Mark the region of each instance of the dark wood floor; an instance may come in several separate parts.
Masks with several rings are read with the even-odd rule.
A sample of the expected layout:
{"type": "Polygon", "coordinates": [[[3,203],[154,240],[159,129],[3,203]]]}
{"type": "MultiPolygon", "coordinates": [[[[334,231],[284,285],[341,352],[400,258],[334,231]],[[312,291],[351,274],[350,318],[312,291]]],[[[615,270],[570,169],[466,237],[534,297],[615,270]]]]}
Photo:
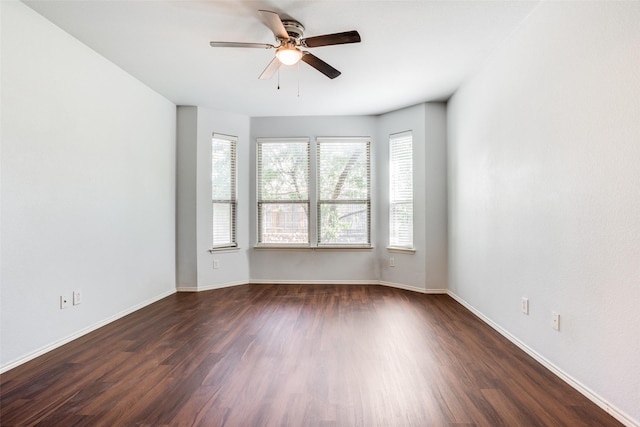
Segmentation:
{"type": "Polygon", "coordinates": [[[182,293],[173,295],[0,376],[0,425],[87,426],[377,426],[620,426],[615,420],[472,315],[447,295],[424,295],[381,286],[249,285],[197,293],[182,293]]]}

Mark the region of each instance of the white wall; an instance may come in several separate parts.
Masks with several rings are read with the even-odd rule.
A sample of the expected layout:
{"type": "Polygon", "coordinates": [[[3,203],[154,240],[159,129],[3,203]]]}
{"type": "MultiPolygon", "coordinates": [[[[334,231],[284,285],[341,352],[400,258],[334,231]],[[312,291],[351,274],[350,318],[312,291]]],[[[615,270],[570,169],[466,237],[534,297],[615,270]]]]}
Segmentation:
{"type": "Polygon", "coordinates": [[[512,37],[449,101],[449,205],[450,289],[456,295],[576,381],[584,389],[614,406],[617,417],[640,425],[640,336],[636,330],[640,322],[640,82],[640,2],[542,2],[512,37]],[[551,328],[551,311],[561,314],[561,327],[559,333],[551,328]],[[523,295],[530,299],[530,316],[520,313],[520,300],[523,295]]]}
{"type": "MultiPolygon", "coordinates": [[[[252,249],[250,253],[251,281],[256,282],[339,282],[343,283],[356,282],[360,283],[377,282],[379,275],[378,263],[374,251],[351,250],[302,250],[252,249]]],[[[256,147],[256,138],[267,137],[300,137],[363,136],[372,138],[372,200],[374,204],[384,201],[378,201],[375,172],[379,160],[375,158],[377,142],[376,138],[377,122],[374,116],[343,116],[339,117],[327,116],[323,117],[271,117],[251,119],[251,160],[251,182],[255,183],[256,177],[255,165],[256,147]]],[[[250,225],[251,245],[256,246],[256,185],[252,185],[250,197],[251,208],[250,215],[250,225]]],[[[380,242],[376,239],[377,231],[376,212],[372,209],[372,242],[374,246],[380,242]]]]}
{"type": "Polygon", "coordinates": [[[425,174],[424,192],[425,238],[425,245],[426,289],[438,290],[448,288],[448,220],[447,197],[447,165],[446,104],[434,102],[425,104],[425,158],[424,162],[425,174]]]}
{"type": "Polygon", "coordinates": [[[249,118],[245,116],[206,109],[198,107],[197,184],[197,231],[198,290],[208,289],[235,284],[245,284],[249,282],[249,263],[248,252],[250,247],[249,238],[249,175],[251,167],[249,160],[249,118]],[[211,161],[211,140],[214,133],[238,136],[237,153],[237,190],[238,194],[237,219],[237,234],[238,250],[209,253],[212,243],[211,161]],[[213,258],[218,260],[219,268],[213,270],[213,258]]]}
{"type": "MultiPolygon", "coordinates": [[[[250,258],[251,278],[252,282],[339,282],[376,283],[380,281],[388,285],[421,291],[443,291],[447,288],[446,145],[446,107],[444,103],[426,103],[377,116],[315,117],[287,117],[253,118],[251,122],[251,182],[255,182],[255,140],[261,137],[307,137],[314,138],[324,136],[370,136],[372,140],[372,241],[375,251],[354,251],[253,249],[250,258]],[[414,195],[415,213],[414,224],[415,254],[388,252],[388,147],[389,134],[412,129],[414,138],[414,195]],[[389,259],[393,255],[397,267],[389,268],[389,259]]],[[[255,188],[251,190],[251,244],[255,245],[256,225],[255,188]]]]}
{"type": "Polygon", "coordinates": [[[249,117],[191,106],[178,106],[178,169],[177,173],[178,191],[178,254],[177,258],[178,280],[177,286],[179,290],[186,291],[207,290],[237,284],[245,284],[249,282],[248,252],[249,248],[249,146],[249,117]],[[237,249],[221,250],[210,253],[212,245],[211,152],[211,141],[214,133],[229,135],[238,137],[237,154],[237,191],[238,195],[237,216],[237,249]],[[218,261],[219,268],[213,269],[213,259],[218,261]]]}
{"type": "Polygon", "coordinates": [[[1,1],[2,70],[1,81],[2,159],[1,228],[2,254],[0,367],[4,370],[40,351],[105,321],[175,291],[175,106],[19,2],[1,1]],[[59,295],[70,296],[75,288],[83,291],[83,304],[63,310],[59,309],[59,295]]]}
{"type": "Polygon", "coordinates": [[[378,225],[380,280],[386,284],[421,291],[444,291],[447,287],[447,241],[446,162],[446,105],[442,103],[426,103],[387,113],[378,117],[378,135],[377,156],[380,160],[377,165],[378,189],[378,225]],[[414,175],[414,241],[415,253],[405,253],[391,252],[386,249],[389,244],[389,169],[388,165],[389,151],[388,141],[390,134],[411,130],[413,135],[414,175]],[[390,267],[389,262],[390,257],[394,257],[395,267],[390,267]]]}
{"type": "Polygon", "coordinates": [[[425,210],[425,186],[427,171],[425,166],[426,124],[425,104],[419,104],[414,106],[391,112],[378,116],[378,132],[377,157],[382,160],[377,163],[378,192],[380,203],[377,204],[379,240],[380,245],[377,252],[380,269],[380,280],[392,286],[418,290],[424,290],[426,286],[426,274],[425,257],[426,238],[425,225],[427,216],[425,210]],[[391,134],[411,130],[413,138],[414,231],[413,235],[414,241],[415,253],[388,252],[389,239],[389,138],[391,134]],[[396,267],[391,267],[389,261],[392,256],[396,267]]]}
{"type": "Polygon", "coordinates": [[[177,160],[176,183],[176,285],[178,289],[187,288],[197,288],[198,279],[197,246],[197,204],[198,174],[197,168],[198,108],[193,106],[177,106],[177,127],[176,150],[177,160]]]}

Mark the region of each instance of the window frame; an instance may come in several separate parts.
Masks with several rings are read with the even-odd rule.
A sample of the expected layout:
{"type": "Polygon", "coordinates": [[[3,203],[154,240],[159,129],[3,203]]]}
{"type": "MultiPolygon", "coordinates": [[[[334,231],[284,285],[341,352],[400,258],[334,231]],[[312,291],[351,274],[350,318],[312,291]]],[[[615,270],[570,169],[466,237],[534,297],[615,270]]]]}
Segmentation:
{"type": "Polygon", "coordinates": [[[256,247],[261,248],[307,248],[311,246],[312,237],[311,234],[311,197],[310,193],[311,185],[311,161],[310,157],[311,149],[311,142],[309,137],[299,137],[297,138],[256,138],[256,197],[257,201],[256,208],[256,247]],[[307,180],[306,199],[296,200],[296,201],[281,199],[264,199],[262,195],[262,163],[263,165],[262,155],[263,145],[268,144],[306,144],[306,178],[307,180]],[[306,232],[307,242],[302,242],[283,243],[269,242],[264,242],[263,206],[268,204],[291,205],[301,205],[305,208],[306,214],[306,232]]]}
{"type": "MultiPolygon", "coordinates": [[[[410,130],[389,135],[389,209],[388,213],[389,217],[389,244],[388,249],[390,250],[414,252],[414,226],[415,222],[414,205],[414,179],[413,156],[414,152],[413,147],[413,132],[410,130]],[[406,241],[394,240],[394,231],[399,226],[395,222],[394,208],[400,205],[411,205],[411,216],[409,226],[410,231],[408,234],[411,241],[406,241]],[[394,173],[394,169],[401,169],[408,166],[411,168],[410,181],[410,198],[402,198],[395,194],[394,188],[398,185],[394,180],[401,177],[394,173]],[[407,160],[406,157],[398,159],[399,155],[394,155],[394,144],[407,144],[407,140],[410,147],[408,150],[410,154],[407,160]],[[405,162],[394,166],[394,162],[399,163],[403,161],[405,162]],[[405,163],[408,160],[409,165],[405,163]]],[[[407,151],[406,146],[403,151],[407,151]]]]}
{"type": "Polygon", "coordinates": [[[230,249],[234,249],[238,247],[237,236],[237,214],[238,210],[237,183],[237,151],[238,137],[219,133],[213,133],[211,141],[211,189],[212,211],[211,217],[212,221],[212,231],[211,235],[212,241],[212,245],[210,251],[216,251],[230,249]],[[229,188],[229,198],[214,198],[214,184],[213,180],[214,164],[214,145],[221,142],[228,143],[230,162],[229,179],[230,177],[229,188]],[[216,221],[215,210],[215,204],[222,204],[229,205],[230,210],[229,223],[229,241],[225,242],[217,243],[215,239],[216,233],[215,227],[216,221]]]}
{"type": "Polygon", "coordinates": [[[372,157],[371,148],[372,138],[368,136],[360,137],[343,137],[256,137],[255,154],[256,187],[255,196],[256,204],[255,219],[255,243],[254,248],[260,250],[354,250],[368,251],[373,249],[371,230],[373,226],[372,210],[372,157]],[[319,243],[320,224],[319,181],[318,176],[319,166],[317,157],[319,142],[328,140],[347,141],[361,141],[367,143],[367,201],[358,199],[358,203],[365,202],[367,211],[367,244],[353,243],[319,243]],[[279,202],[262,200],[261,164],[262,160],[261,148],[264,143],[306,142],[307,146],[307,199],[302,202],[306,203],[308,238],[306,243],[279,243],[265,242],[263,234],[263,205],[267,203],[275,203],[279,202]]]}
{"type": "Polygon", "coordinates": [[[316,155],[315,176],[317,185],[316,190],[315,209],[316,207],[316,247],[321,248],[372,248],[371,235],[371,225],[372,221],[371,214],[372,209],[371,196],[371,137],[316,137],[316,155]],[[361,143],[365,145],[366,167],[366,175],[365,179],[366,185],[366,197],[358,199],[354,198],[350,199],[322,199],[321,188],[321,179],[320,172],[322,168],[321,148],[323,144],[339,144],[342,143],[361,143]],[[366,210],[366,242],[349,243],[327,242],[322,242],[322,207],[325,205],[364,205],[366,210]]]}

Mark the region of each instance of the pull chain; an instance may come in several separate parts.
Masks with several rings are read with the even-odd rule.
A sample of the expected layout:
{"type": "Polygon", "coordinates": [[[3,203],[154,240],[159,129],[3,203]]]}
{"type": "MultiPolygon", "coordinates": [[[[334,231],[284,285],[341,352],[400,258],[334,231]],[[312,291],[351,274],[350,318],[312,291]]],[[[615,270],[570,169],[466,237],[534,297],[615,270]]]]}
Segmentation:
{"type": "Polygon", "coordinates": [[[297,64],[297,96],[299,99],[300,95],[300,61],[298,61],[297,64]]]}
{"type": "Polygon", "coordinates": [[[277,90],[280,90],[280,71],[278,67],[278,75],[277,90]]]}

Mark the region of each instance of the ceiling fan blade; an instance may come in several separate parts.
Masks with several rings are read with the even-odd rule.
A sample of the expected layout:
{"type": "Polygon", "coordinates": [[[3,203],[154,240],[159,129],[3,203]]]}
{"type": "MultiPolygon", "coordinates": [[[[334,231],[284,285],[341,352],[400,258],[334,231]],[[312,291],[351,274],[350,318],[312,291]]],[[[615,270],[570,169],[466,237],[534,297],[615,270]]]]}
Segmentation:
{"type": "Polygon", "coordinates": [[[308,52],[304,52],[301,60],[305,62],[325,75],[331,79],[338,77],[342,73],[314,55],[308,52]]]}
{"type": "Polygon", "coordinates": [[[257,48],[268,49],[275,48],[275,46],[270,44],[258,43],[231,42],[225,42],[211,41],[210,44],[211,47],[224,47],[247,48],[257,48]]]}
{"type": "Polygon", "coordinates": [[[354,30],[350,31],[332,34],[323,35],[306,38],[301,40],[301,44],[309,48],[331,45],[346,44],[353,43],[357,43],[362,42],[359,33],[354,30]]]}
{"type": "Polygon", "coordinates": [[[281,64],[279,60],[275,57],[274,57],[264,70],[259,77],[259,79],[263,80],[267,80],[272,78],[272,77],[279,68],[281,64]]]}
{"type": "Polygon", "coordinates": [[[289,39],[289,36],[278,14],[274,12],[265,10],[259,10],[264,23],[274,34],[277,37],[281,39],[289,39]]]}

